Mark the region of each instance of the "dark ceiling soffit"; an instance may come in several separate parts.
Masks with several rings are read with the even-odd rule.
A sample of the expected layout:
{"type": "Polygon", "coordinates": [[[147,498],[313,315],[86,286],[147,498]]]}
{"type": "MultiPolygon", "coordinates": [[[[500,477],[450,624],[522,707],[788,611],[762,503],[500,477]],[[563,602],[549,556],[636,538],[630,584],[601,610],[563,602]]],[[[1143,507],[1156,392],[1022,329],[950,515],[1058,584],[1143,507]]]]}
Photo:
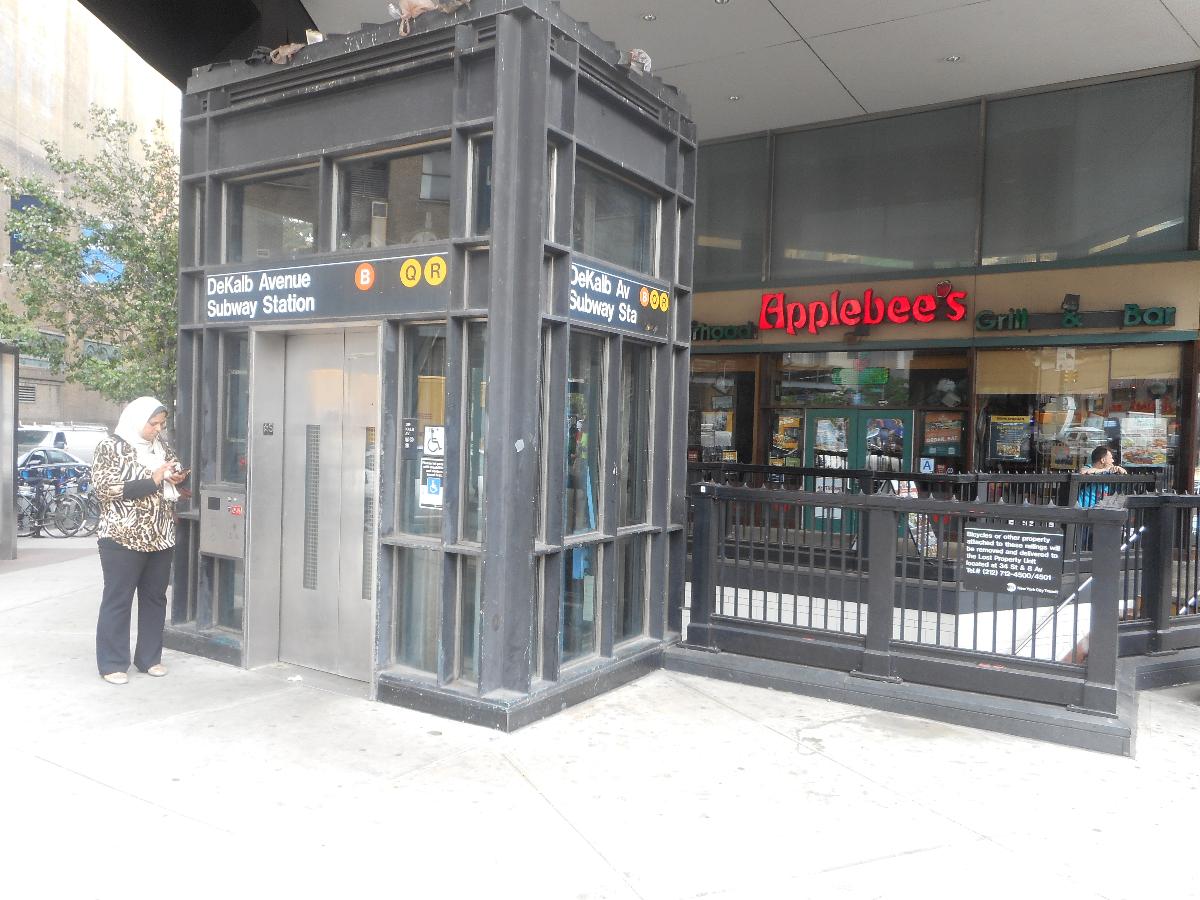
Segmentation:
{"type": "Polygon", "coordinates": [[[316,27],[300,0],[139,0],[80,0],[81,4],[106,25],[158,72],[182,90],[194,68],[233,58],[245,58],[258,45],[273,47],[293,41],[303,43],[305,29],[316,27]]]}

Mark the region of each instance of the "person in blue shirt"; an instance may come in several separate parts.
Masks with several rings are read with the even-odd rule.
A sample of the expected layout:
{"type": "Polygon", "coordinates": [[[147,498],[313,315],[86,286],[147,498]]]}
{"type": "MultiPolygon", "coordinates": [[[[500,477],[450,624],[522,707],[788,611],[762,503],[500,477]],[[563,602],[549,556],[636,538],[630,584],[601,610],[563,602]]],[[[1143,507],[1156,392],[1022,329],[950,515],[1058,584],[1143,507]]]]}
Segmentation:
{"type": "Polygon", "coordinates": [[[1091,456],[1091,465],[1081,468],[1081,474],[1088,475],[1111,474],[1128,474],[1127,469],[1115,464],[1111,448],[1105,445],[1100,445],[1093,449],[1091,456]]]}

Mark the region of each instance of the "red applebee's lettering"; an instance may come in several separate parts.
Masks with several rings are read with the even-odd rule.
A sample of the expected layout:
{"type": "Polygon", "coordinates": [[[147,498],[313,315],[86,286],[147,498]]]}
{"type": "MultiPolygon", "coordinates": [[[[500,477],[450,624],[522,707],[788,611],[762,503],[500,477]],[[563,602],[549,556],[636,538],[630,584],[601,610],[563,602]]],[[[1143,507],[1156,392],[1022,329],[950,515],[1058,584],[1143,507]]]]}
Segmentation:
{"type": "Polygon", "coordinates": [[[889,298],[877,295],[868,288],[861,298],[851,296],[843,297],[838,290],[831,291],[828,300],[818,299],[805,302],[787,302],[784,292],[763,293],[759,324],[761,330],[784,329],[789,335],[805,330],[814,335],[827,327],[852,327],[881,324],[930,323],[940,319],[955,322],[962,320],[966,313],[966,291],[952,290],[944,294],[895,295],[889,298]]]}

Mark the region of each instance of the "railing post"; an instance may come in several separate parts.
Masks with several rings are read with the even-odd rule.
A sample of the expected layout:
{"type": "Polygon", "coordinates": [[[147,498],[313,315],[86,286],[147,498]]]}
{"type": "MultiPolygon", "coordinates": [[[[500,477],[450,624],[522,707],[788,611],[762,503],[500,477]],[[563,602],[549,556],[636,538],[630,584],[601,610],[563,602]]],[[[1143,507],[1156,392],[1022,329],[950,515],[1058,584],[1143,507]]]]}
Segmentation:
{"type": "Polygon", "coordinates": [[[1172,598],[1173,552],[1175,544],[1175,523],[1177,507],[1170,503],[1169,498],[1159,496],[1156,505],[1143,510],[1145,530],[1140,539],[1143,546],[1144,563],[1142,577],[1142,587],[1145,606],[1144,612],[1153,622],[1150,652],[1162,650],[1162,637],[1170,625],[1172,598]]]}
{"type": "Polygon", "coordinates": [[[1077,504],[1080,487],[1080,476],[1075,473],[1069,473],[1067,477],[1066,486],[1066,491],[1067,495],[1065,499],[1060,496],[1058,504],[1067,507],[1073,507],[1077,504]]]}
{"type": "Polygon", "coordinates": [[[1093,539],[1090,627],[1081,707],[1086,710],[1112,716],[1116,714],[1117,695],[1116,680],[1119,633],[1118,608],[1120,585],[1120,570],[1122,555],[1120,551],[1122,524],[1107,510],[1088,512],[1091,523],[1093,539]]]}
{"type": "Polygon", "coordinates": [[[715,568],[717,564],[717,502],[713,492],[715,484],[699,484],[694,497],[691,591],[691,608],[685,643],[689,645],[710,648],[714,646],[709,626],[711,610],[715,595],[715,568]]]}
{"type": "Polygon", "coordinates": [[[898,682],[899,678],[893,675],[890,650],[893,628],[895,593],[895,573],[897,557],[896,538],[897,531],[896,510],[872,508],[867,513],[865,538],[867,545],[869,571],[868,578],[868,612],[867,629],[861,669],[851,674],[874,679],[898,682]]]}

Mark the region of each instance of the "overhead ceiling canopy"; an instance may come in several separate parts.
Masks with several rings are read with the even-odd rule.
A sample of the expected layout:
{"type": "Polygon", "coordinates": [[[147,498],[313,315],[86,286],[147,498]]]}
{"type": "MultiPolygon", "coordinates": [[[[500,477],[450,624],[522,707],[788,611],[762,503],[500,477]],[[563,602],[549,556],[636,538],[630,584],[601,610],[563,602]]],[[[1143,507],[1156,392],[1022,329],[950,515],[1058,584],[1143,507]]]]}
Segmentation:
{"type": "Polygon", "coordinates": [[[194,67],[246,56],[259,44],[274,46],[293,40],[304,41],[305,28],[314,26],[300,0],[128,0],[80,0],[80,4],[90,11],[164,77],[182,88],[194,67]]]}
{"type": "MultiPolygon", "coordinates": [[[[679,87],[689,98],[702,140],[1001,93],[1200,60],[1200,2],[1196,0],[726,0],[560,0],[564,10],[622,49],[642,48],[652,57],[654,74],[679,87]]],[[[197,52],[226,47],[250,4],[261,12],[256,42],[278,43],[297,38],[293,17],[309,17],[321,31],[350,32],[367,23],[388,22],[387,0],[212,0],[203,4],[173,0],[81,0],[165,74],[182,83],[162,64],[128,34],[154,29],[164,21],[163,9],[188,8],[190,19],[173,22],[176,42],[190,39],[196,46],[185,62],[189,67],[221,58],[196,59],[197,52]],[[117,28],[111,20],[122,16],[133,21],[117,28]]]]}

